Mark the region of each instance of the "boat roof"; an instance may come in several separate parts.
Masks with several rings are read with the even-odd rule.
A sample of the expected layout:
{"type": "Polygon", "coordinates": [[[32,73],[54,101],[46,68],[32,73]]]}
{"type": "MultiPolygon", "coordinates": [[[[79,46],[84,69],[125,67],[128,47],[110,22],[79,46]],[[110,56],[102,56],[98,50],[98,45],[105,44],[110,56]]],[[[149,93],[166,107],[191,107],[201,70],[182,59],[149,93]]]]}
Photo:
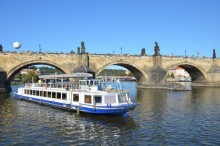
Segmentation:
{"type": "Polygon", "coordinates": [[[50,75],[42,75],[38,77],[41,79],[46,79],[61,78],[81,78],[88,77],[92,77],[93,75],[89,73],[74,73],[72,74],[64,74],[50,75]]]}

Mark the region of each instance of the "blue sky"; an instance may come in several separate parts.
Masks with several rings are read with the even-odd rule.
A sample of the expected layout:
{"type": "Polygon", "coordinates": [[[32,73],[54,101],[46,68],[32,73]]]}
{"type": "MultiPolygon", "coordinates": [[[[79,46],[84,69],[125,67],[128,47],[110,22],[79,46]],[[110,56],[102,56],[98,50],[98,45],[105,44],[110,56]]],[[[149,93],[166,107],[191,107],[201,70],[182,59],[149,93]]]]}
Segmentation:
{"type": "Polygon", "coordinates": [[[0,16],[0,42],[3,46],[4,51],[14,51],[12,45],[14,41],[19,41],[23,44],[19,51],[39,51],[39,43],[43,52],[51,51],[52,52],[69,52],[72,50],[77,51],[77,47],[80,46],[81,41],[85,41],[86,51],[90,53],[116,53],[120,54],[122,46],[123,53],[130,54],[140,54],[142,47],[146,49],[147,54],[154,54],[154,41],[158,42],[162,55],[168,55],[172,54],[179,55],[185,55],[185,49],[187,55],[196,55],[198,51],[202,56],[212,57],[212,49],[216,49],[217,57],[220,57],[220,0],[0,0],[1,11],[0,16]]]}

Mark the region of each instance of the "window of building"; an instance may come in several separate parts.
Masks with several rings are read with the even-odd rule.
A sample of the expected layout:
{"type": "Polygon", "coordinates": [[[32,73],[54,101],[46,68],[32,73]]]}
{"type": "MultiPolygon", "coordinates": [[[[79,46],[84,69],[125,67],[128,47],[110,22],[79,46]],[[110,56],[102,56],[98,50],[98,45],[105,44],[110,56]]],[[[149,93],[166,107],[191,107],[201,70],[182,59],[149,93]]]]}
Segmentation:
{"type": "Polygon", "coordinates": [[[85,95],[84,98],[85,103],[91,103],[91,95],[85,95]]]}
{"type": "Polygon", "coordinates": [[[73,94],[73,101],[75,102],[79,102],[79,94],[73,94]]]}

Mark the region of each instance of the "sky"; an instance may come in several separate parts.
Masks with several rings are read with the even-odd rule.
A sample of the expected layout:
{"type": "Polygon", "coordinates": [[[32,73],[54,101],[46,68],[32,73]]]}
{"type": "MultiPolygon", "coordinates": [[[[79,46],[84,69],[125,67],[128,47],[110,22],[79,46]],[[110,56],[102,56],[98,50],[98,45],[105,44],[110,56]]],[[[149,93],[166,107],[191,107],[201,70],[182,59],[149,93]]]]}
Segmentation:
{"type": "Polygon", "coordinates": [[[17,41],[21,42],[22,46],[18,51],[39,51],[39,43],[43,52],[61,52],[68,53],[73,50],[77,53],[77,47],[81,46],[81,41],[85,42],[86,52],[91,53],[104,54],[111,53],[120,54],[122,49],[122,54],[140,54],[142,48],[145,48],[147,54],[150,55],[154,54],[155,41],[157,41],[162,55],[179,55],[196,56],[198,52],[200,56],[212,57],[214,48],[218,58],[220,55],[220,0],[0,0],[1,11],[0,14],[0,43],[3,47],[3,51],[14,51],[13,42],[17,41]]]}

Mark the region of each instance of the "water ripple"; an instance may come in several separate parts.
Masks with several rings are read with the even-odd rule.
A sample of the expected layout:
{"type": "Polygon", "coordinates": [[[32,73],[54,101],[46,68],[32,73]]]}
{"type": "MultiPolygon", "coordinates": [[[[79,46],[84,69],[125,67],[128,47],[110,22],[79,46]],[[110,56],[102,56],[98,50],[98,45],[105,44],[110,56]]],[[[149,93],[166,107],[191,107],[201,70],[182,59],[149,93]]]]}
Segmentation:
{"type": "Polygon", "coordinates": [[[179,92],[160,90],[148,89],[134,90],[135,84],[127,84],[126,87],[130,87],[131,94],[133,98],[139,105],[131,117],[118,117],[96,116],[84,114],[78,115],[76,113],[57,109],[49,106],[44,106],[15,99],[9,95],[0,95],[0,145],[85,145],[168,145],[220,145],[220,114],[220,97],[219,99],[220,91],[215,88],[194,88],[190,91],[179,92]]]}

